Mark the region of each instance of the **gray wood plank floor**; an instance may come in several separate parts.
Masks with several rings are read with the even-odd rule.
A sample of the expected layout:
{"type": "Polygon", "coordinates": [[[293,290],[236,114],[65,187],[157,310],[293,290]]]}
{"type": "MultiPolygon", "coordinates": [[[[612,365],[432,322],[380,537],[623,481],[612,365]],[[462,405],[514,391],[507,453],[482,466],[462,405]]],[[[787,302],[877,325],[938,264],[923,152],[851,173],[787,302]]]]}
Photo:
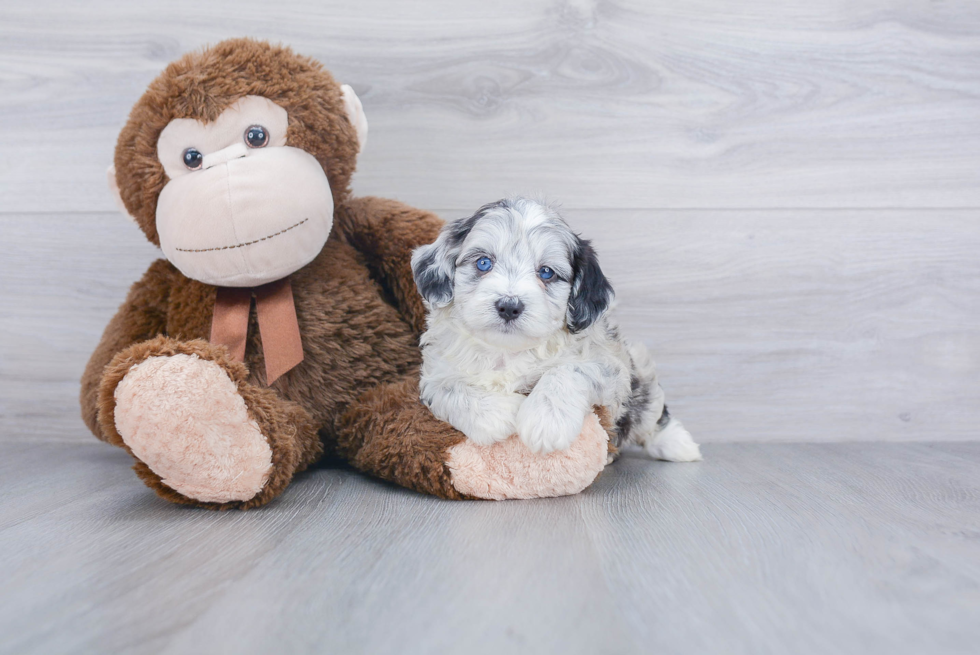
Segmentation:
{"type": "Polygon", "coordinates": [[[0,653],[249,653],[272,652],[397,653],[975,653],[980,634],[980,444],[709,444],[702,464],[670,465],[629,453],[580,496],[537,501],[451,503],[368,480],[349,470],[322,469],[305,474],[273,505],[256,511],[219,513],[176,507],[158,499],[134,477],[126,453],[102,444],[0,444],[0,653]]]}

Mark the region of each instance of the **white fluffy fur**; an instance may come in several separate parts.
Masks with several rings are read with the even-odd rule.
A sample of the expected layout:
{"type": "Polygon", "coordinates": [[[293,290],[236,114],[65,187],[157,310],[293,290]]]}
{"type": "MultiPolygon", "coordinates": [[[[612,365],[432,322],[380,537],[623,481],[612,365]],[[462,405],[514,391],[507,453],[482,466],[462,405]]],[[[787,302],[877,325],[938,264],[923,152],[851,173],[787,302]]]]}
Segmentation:
{"type": "Polygon", "coordinates": [[[663,392],[657,381],[654,364],[643,346],[623,341],[607,313],[599,312],[585,328],[573,333],[570,299],[582,290],[581,264],[577,259],[584,245],[553,209],[528,200],[518,199],[485,206],[476,216],[448,225],[435,243],[417,250],[413,257],[416,278],[429,307],[428,328],[422,337],[421,398],[437,417],[452,424],[477,445],[490,445],[504,440],[514,433],[535,453],[568,449],[582,430],[584,420],[594,406],[605,406],[614,420],[630,426],[623,438],[646,446],[652,456],[673,461],[701,460],[699,448],[676,419],[659,421],[664,413],[663,392]],[[518,318],[506,323],[494,305],[504,297],[519,298],[525,308],[518,318]],[[475,261],[488,256],[494,265],[489,272],[478,271],[475,261]],[[543,280],[538,273],[544,265],[556,272],[552,280],[543,280]]]}

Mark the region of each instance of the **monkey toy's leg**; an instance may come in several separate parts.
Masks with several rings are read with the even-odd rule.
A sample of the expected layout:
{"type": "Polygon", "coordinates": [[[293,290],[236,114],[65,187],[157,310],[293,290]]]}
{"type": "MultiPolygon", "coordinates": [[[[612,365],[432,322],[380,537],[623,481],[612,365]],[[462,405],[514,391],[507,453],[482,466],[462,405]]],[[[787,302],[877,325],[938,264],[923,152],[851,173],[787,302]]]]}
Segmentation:
{"type": "Polygon", "coordinates": [[[215,508],[252,507],[265,503],[284,489],[295,472],[316,460],[322,446],[305,410],[280,398],[274,391],[249,385],[245,366],[229,359],[227,351],[200,340],[183,342],[165,338],[172,291],[178,272],[167,260],[157,260],[133,287],[107,327],[82,376],[80,400],[83,420],[97,438],[126,449],[137,458],[136,471],[146,484],[170,501],[215,508]]]}
{"type": "Polygon", "coordinates": [[[569,449],[542,455],[532,454],[516,435],[491,446],[476,446],[450,425],[437,419],[420,401],[417,376],[411,376],[400,381],[381,385],[361,396],[342,416],[338,431],[338,451],[356,467],[366,472],[406,487],[448,499],[479,498],[500,500],[568,495],[580,492],[592,483],[605,466],[608,452],[608,434],[595,413],[587,417],[581,433],[569,449]]]}
{"type": "MultiPolygon", "coordinates": [[[[542,455],[532,454],[516,436],[489,447],[476,446],[448,424],[436,419],[419,399],[417,372],[404,379],[381,385],[365,393],[343,413],[337,429],[339,453],[363,471],[416,490],[445,498],[528,498],[574,494],[584,489],[598,476],[607,461],[608,436],[596,415],[587,417],[579,437],[568,450],[542,455]]],[[[343,234],[366,257],[367,263],[390,292],[406,321],[420,334],[425,324],[425,309],[414,283],[410,262],[413,249],[435,240],[443,223],[436,215],[382,198],[359,198],[352,200],[339,211],[338,224],[343,234]]]]}
{"type": "Polygon", "coordinates": [[[107,441],[126,448],[137,460],[135,470],[145,483],[163,497],[174,502],[222,509],[255,507],[270,501],[286,487],[295,473],[319,459],[322,446],[310,416],[297,404],[281,399],[275,391],[248,384],[246,366],[231,359],[225,349],[201,340],[182,342],[161,336],[129,347],[119,352],[104,370],[99,391],[99,426],[107,441]]]}

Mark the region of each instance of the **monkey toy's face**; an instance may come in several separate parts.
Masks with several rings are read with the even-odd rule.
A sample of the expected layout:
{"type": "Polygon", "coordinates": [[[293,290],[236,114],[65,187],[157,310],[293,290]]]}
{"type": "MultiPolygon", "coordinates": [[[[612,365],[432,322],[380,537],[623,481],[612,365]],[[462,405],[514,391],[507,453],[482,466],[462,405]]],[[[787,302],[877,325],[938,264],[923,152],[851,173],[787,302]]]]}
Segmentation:
{"type": "Polygon", "coordinates": [[[172,64],[153,82],[133,110],[117,144],[114,166],[109,169],[109,183],[122,207],[181,273],[204,284],[229,287],[254,287],[283,278],[314,260],[320,253],[332,228],[334,205],[349,197],[349,180],[366,137],[367,125],[360,101],[348,85],[340,85],[313,60],[295,55],[287,48],[242,39],[225,42],[202,53],[193,53],[172,64]]]}
{"type": "Polygon", "coordinates": [[[247,95],[222,112],[216,121],[206,124],[193,119],[175,119],[166,126],[157,143],[158,157],[169,180],[158,198],[156,225],[163,254],[188,277],[219,286],[254,286],[284,277],[313,260],[320,251],[332,226],[333,204],[330,184],[319,162],[304,150],[286,145],[287,112],[267,98],[247,95]]]}

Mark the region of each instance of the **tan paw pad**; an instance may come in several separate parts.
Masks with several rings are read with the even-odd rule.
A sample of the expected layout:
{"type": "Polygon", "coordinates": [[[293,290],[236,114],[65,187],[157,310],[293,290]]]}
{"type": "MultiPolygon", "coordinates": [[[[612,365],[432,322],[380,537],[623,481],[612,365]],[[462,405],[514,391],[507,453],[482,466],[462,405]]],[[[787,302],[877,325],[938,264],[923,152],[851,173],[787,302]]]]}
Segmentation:
{"type": "Polygon", "coordinates": [[[480,498],[502,500],[560,496],[578,493],[590,485],[606,465],[608,450],[608,436],[593,413],[586,417],[581,433],[569,449],[541,455],[530,452],[516,435],[490,446],[479,446],[466,440],[449,449],[449,467],[453,486],[461,493],[480,498]]]}
{"type": "Polygon", "coordinates": [[[131,368],[115,390],[115,425],[123,440],[136,456],[161,478],[164,484],[187,497],[204,502],[244,501],[254,497],[264,487],[272,468],[270,446],[255,421],[249,418],[245,404],[234,383],[220,366],[195,355],[178,354],[173,356],[149,358],[131,368]]]}

